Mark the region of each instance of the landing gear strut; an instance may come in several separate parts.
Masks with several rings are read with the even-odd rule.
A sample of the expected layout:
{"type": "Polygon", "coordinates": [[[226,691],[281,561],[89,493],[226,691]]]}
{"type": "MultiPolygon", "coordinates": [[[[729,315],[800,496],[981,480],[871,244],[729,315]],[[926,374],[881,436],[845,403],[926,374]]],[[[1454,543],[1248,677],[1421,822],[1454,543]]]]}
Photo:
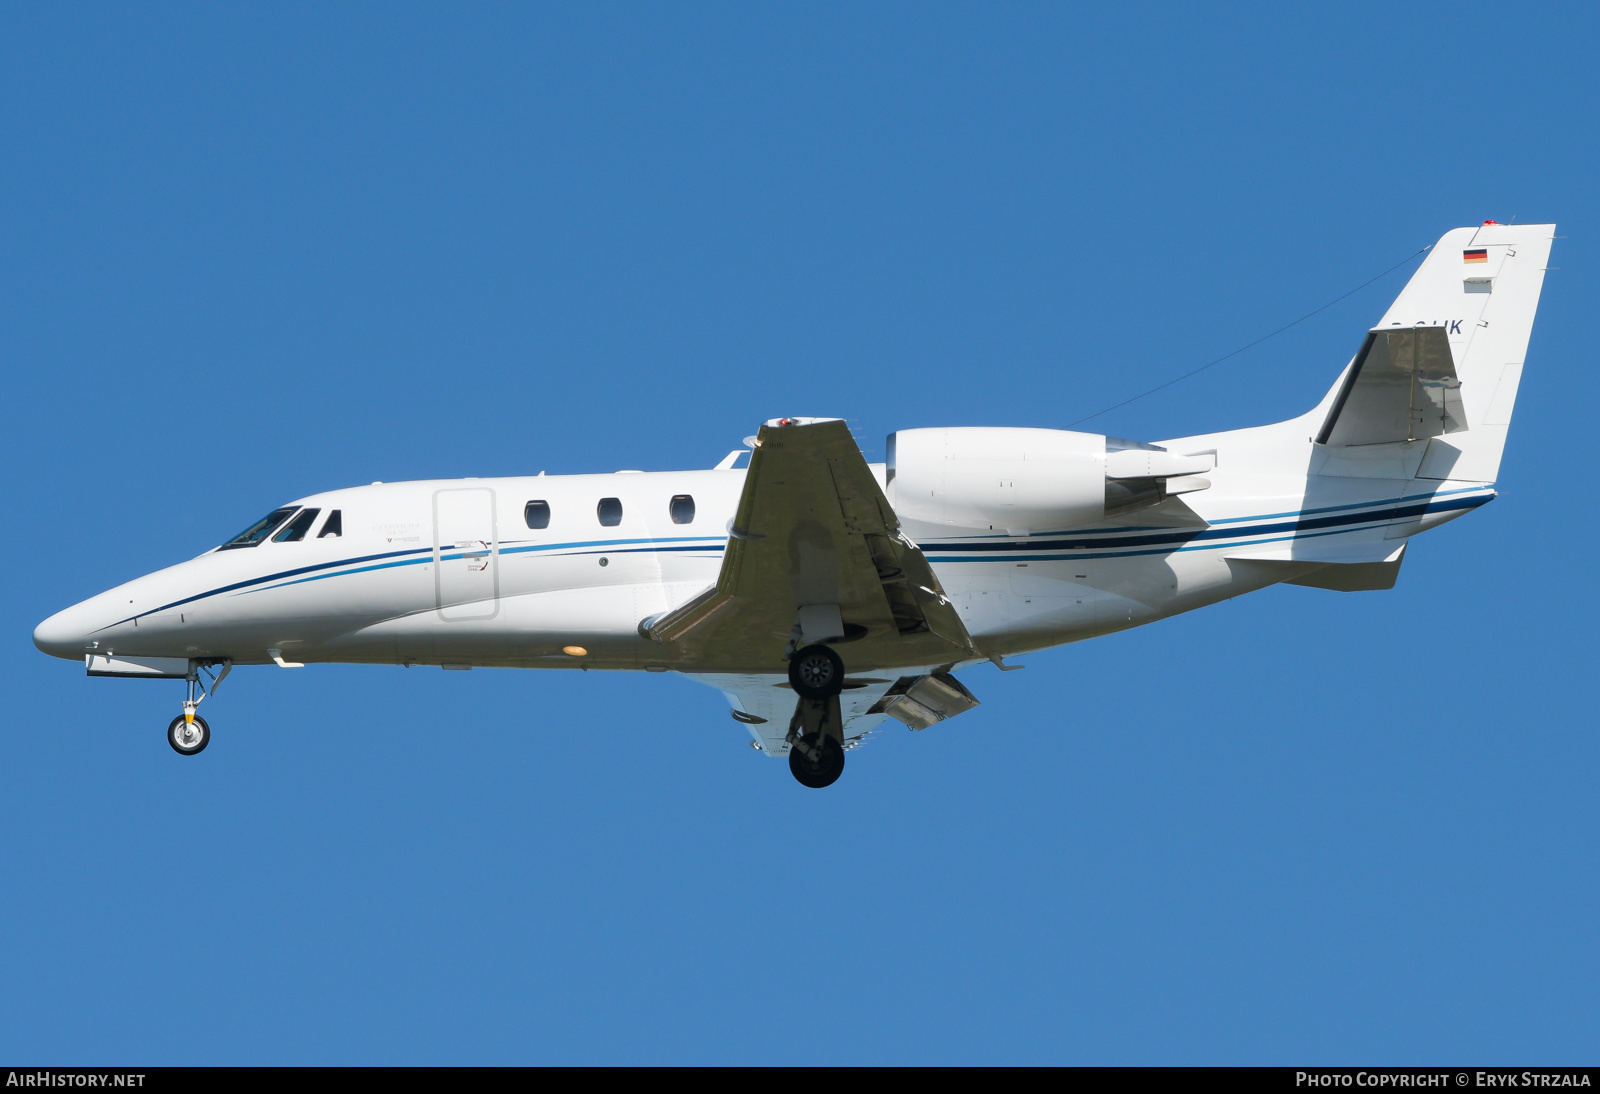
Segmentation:
{"type": "Polygon", "coordinates": [[[831,785],[842,773],[845,761],[842,717],[839,696],[844,684],[845,673],[842,660],[830,647],[813,644],[798,651],[790,659],[789,680],[798,697],[796,707],[787,736],[791,774],[804,786],[818,789],[831,785]]]}
{"type": "MultiPolygon", "coordinates": [[[[183,703],[183,713],[170,723],[167,732],[169,744],[179,754],[187,756],[195,755],[204,750],[209,743],[210,732],[208,723],[197,714],[197,709],[208,693],[201,683],[199,672],[203,666],[197,662],[192,662],[187,678],[188,697],[183,703]]],[[[220,671],[211,676],[209,693],[213,695],[233,666],[230,661],[224,662],[220,671]]]]}

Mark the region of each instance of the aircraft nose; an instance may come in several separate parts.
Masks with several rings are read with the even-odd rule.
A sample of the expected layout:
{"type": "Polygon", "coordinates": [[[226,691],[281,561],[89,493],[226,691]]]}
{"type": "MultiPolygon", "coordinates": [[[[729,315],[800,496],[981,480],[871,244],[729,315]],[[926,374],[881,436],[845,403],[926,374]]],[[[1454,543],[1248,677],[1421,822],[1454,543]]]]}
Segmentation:
{"type": "Polygon", "coordinates": [[[87,629],[81,605],[76,605],[51,616],[39,624],[33,632],[33,641],[37,648],[47,654],[72,660],[81,659],[84,655],[84,648],[89,642],[86,636],[87,629]]]}

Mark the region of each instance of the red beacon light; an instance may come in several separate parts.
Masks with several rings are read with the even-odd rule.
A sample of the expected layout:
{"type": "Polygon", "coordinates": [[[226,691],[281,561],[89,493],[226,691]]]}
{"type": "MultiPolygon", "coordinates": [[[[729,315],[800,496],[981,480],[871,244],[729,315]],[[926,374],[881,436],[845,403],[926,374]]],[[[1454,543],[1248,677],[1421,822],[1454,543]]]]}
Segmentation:
{"type": "Polygon", "coordinates": [[[1484,226],[1497,226],[1498,222],[1491,219],[1483,222],[1484,226]]]}

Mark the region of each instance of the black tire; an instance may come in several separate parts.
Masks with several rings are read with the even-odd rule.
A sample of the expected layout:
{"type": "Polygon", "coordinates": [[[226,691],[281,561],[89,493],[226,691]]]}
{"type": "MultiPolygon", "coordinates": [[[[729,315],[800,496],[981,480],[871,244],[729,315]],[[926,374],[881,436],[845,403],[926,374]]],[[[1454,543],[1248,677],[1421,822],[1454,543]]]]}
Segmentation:
{"type": "Polygon", "coordinates": [[[185,718],[180,715],[170,723],[167,733],[170,747],[181,755],[190,756],[196,755],[204,750],[209,743],[210,733],[208,723],[201,717],[196,715],[193,722],[199,731],[199,741],[197,745],[190,747],[181,746],[178,732],[185,722],[185,718]]]}
{"type": "Polygon", "coordinates": [[[845,761],[844,750],[837,740],[830,736],[811,735],[804,736],[799,743],[821,753],[815,763],[806,756],[800,747],[792,747],[789,754],[789,761],[791,772],[797,781],[808,788],[821,789],[835,782],[843,772],[845,761]]]}
{"type": "Polygon", "coordinates": [[[803,698],[815,700],[827,699],[841,692],[845,681],[845,672],[842,660],[836,652],[824,645],[812,645],[799,650],[790,658],[788,672],[790,683],[795,692],[803,698]]]}

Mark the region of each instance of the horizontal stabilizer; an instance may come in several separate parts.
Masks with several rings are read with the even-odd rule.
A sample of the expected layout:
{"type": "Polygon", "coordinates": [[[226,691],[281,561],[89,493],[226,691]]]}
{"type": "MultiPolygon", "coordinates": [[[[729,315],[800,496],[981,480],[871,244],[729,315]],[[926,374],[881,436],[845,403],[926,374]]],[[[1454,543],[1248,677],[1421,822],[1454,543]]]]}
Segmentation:
{"type": "Polygon", "coordinates": [[[1263,577],[1272,582],[1341,591],[1369,591],[1386,590],[1394,587],[1406,550],[1403,544],[1386,558],[1370,561],[1317,562],[1313,560],[1282,558],[1229,558],[1229,567],[1252,572],[1257,580],[1263,577]]]}
{"type": "Polygon", "coordinates": [[[1466,429],[1457,373],[1445,327],[1420,328],[1370,332],[1346,377],[1344,387],[1318,439],[1318,443],[1340,447],[1425,439],[1466,429]]]}
{"type": "Polygon", "coordinates": [[[1392,561],[1348,564],[1331,564],[1303,576],[1290,579],[1285,583],[1295,585],[1339,591],[1376,591],[1392,589],[1396,583],[1403,558],[1403,554],[1392,561]]]}
{"type": "Polygon", "coordinates": [[[1360,532],[1330,537],[1321,536],[1271,541],[1224,550],[1223,557],[1231,561],[1263,561],[1302,564],[1310,563],[1344,565],[1393,562],[1398,560],[1405,545],[1386,537],[1394,522],[1375,524],[1360,532]]]}

